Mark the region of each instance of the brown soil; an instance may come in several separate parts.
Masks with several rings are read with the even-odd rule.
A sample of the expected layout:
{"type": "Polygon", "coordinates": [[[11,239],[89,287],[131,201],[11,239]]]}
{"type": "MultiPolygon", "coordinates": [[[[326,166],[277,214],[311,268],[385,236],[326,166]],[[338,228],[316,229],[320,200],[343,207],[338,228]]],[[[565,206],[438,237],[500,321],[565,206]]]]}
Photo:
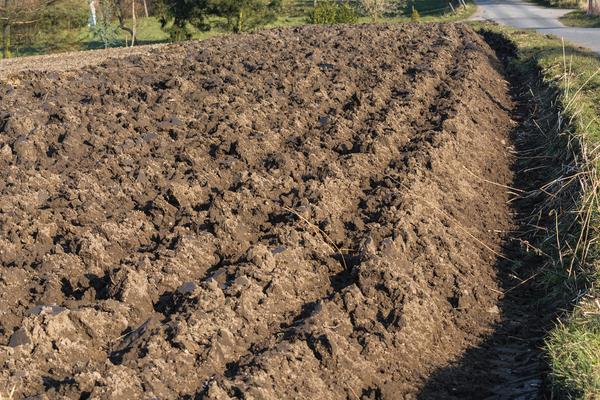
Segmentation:
{"type": "Polygon", "coordinates": [[[308,26],[171,46],[70,71],[21,71],[0,85],[0,392],[15,389],[15,398],[39,395],[49,398],[372,399],[415,398],[432,374],[482,342],[501,318],[497,265],[505,231],[512,228],[505,187],[512,181],[509,134],[515,123],[511,120],[512,103],[495,54],[470,28],[460,25],[409,25],[314,28],[308,26]]]}
{"type": "Polygon", "coordinates": [[[65,71],[77,69],[88,66],[100,64],[108,60],[112,60],[120,58],[125,58],[135,55],[141,55],[152,56],[158,52],[162,51],[168,45],[162,44],[154,44],[141,46],[122,48],[115,48],[96,50],[90,50],[83,52],[71,52],[25,57],[20,57],[0,60],[0,76],[26,71],[65,71]]]}

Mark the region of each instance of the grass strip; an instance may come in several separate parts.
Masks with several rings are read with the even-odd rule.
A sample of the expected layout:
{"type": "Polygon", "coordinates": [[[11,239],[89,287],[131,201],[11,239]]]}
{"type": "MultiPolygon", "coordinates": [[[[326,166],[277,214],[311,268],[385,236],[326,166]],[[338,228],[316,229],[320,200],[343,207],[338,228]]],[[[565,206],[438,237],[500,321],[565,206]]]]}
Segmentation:
{"type": "Polygon", "coordinates": [[[600,16],[588,15],[585,11],[579,10],[571,11],[558,19],[565,25],[571,27],[592,28],[600,28],[600,16]]]}
{"type": "Polygon", "coordinates": [[[577,399],[600,399],[600,135],[600,58],[590,51],[568,44],[555,37],[493,24],[474,24],[478,30],[495,32],[507,38],[516,46],[517,54],[509,62],[509,69],[525,76],[533,70],[553,92],[552,101],[556,110],[556,140],[548,139],[546,152],[563,172],[539,190],[549,193],[547,206],[540,210],[556,218],[556,233],[546,231],[540,238],[540,244],[552,257],[544,269],[540,283],[547,287],[548,301],[558,301],[566,309],[546,338],[545,350],[548,358],[550,383],[554,398],[577,399]]]}

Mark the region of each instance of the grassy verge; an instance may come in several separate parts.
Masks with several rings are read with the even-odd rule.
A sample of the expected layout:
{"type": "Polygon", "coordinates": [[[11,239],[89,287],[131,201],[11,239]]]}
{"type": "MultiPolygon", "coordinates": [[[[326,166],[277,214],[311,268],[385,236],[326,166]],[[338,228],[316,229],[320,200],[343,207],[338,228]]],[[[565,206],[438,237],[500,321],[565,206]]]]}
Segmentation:
{"type": "Polygon", "coordinates": [[[543,6],[557,8],[570,8],[575,9],[579,8],[580,4],[580,0],[532,0],[533,2],[543,6]]]}
{"type": "Polygon", "coordinates": [[[542,132],[548,139],[543,144],[545,157],[560,171],[542,191],[549,204],[540,208],[540,216],[556,222],[555,229],[540,231],[538,244],[550,257],[540,281],[548,290],[548,301],[569,306],[548,336],[545,349],[549,360],[551,389],[555,398],[576,399],[600,399],[600,165],[600,58],[593,53],[567,45],[552,37],[495,25],[487,25],[482,28],[507,36],[516,46],[519,54],[510,61],[509,68],[514,71],[539,71],[545,87],[549,87],[551,96],[559,116],[554,115],[553,132],[542,132]]]}
{"type": "Polygon", "coordinates": [[[568,13],[558,19],[565,25],[571,27],[594,28],[600,28],[600,16],[596,16],[588,15],[585,11],[577,10],[568,13]]]}

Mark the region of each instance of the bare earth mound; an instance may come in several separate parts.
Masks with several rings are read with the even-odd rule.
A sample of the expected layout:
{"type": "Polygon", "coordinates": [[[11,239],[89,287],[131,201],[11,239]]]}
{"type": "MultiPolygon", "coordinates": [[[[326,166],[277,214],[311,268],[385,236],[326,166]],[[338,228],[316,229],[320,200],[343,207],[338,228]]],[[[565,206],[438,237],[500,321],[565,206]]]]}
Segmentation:
{"type": "Polygon", "coordinates": [[[0,394],[15,387],[15,398],[39,395],[49,398],[372,399],[414,398],[433,371],[457,359],[468,348],[478,344],[500,317],[495,263],[503,241],[497,232],[510,229],[506,191],[483,180],[509,184],[511,177],[507,137],[513,125],[508,89],[493,51],[469,28],[461,25],[410,25],[282,29],[174,46],[73,71],[21,72],[0,84],[0,394]]]}

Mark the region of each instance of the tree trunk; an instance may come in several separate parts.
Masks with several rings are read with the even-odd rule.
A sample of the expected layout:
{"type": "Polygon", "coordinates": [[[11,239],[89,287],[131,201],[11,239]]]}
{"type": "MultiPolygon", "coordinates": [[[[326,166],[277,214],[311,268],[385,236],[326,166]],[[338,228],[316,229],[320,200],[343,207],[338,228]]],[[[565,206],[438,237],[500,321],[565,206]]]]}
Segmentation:
{"type": "Polygon", "coordinates": [[[7,59],[11,57],[10,49],[10,45],[11,37],[10,39],[11,29],[10,22],[7,18],[3,20],[2,33],[2,51],[3,59],[7,59]]]}
{"type": "Polygon", "coordinates": [[[136,14],[135,5],[136,1],[134,0],[132,2],[132,36],[131,47],[133,47],[135,43],[136,36],[137,24],[136,14]]]}
{"type": "MultiPolygon", "coordinates": [[[[132,27],[134,29],[128,28],[125,24],[124,11],[120,6],[117,10],[117,17],[119,24],[119,28],[128,33],[129,33],[132,38],[132,47],[133,45],[134,38],[135,34],[135,19],[133,20],[132,27]]],[[[135,0],[132,4],[133,11],[135,11],[135,4],[134,6],[135,0]]]]}
{"type": "Polygon", "coordinates": [[[90,22],[89,20],[90,26],[95,26],[97,22],[96,14],[95,1],[96,0],[89,0],[90,18],[90,22]]]}
{"type": "Polygon", "coordinates": [[[145,16],[147,19],[149,16],[147,4],[147,0],[143,0],[143,1],[145,16]]]}

